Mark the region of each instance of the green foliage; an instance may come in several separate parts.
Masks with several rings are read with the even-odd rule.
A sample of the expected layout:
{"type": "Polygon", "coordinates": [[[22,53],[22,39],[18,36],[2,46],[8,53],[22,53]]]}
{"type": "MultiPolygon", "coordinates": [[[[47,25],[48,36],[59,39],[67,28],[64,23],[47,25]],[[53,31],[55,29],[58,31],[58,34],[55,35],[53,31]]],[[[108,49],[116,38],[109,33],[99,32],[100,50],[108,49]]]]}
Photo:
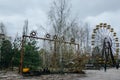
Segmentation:
{"type": "Polygon", "coordinates": [[[18,67],[19,66],[20,58],[20,50],[16,49],[13,49],[13,64],[12,62],[13,66],[18,67]]]}
{"type": "Polygon", "coordinates": [[[34,40],[32,40],[28,42],[24,45],[24,59],[23,63],[24,65],[22,66],[27,67],[28,67],[32,69],[33,70],[38,69],[36,68],[40,67],[41,63],[41,59],[39,55],[38,47],[36,47],[36,41],[34,40]]]}
{"type": "Polygon", "coordinates": [[[12,53],[13,55],[12,50],[12,45],[10,41],[9,40],[5,40],[2,42],[1,51],[1,65],[2,63],[1,67],[6,68],[8,68],[10,64],[12,57],[12,53]]]}
{"type": "MultiPolygon", "coordinates": [[[[40,56],[39,55],[38,47],[36,47],[37,42],[33,39],[29,40],[30,39],[25,39],[24,48],[23,46],[24,52],[23,67],[24,69],[24,67],[28,67],[33,70],[34,70],[40,67],[42,63],[40,62],[42,61],[40,56]]],[[[13,43],[13,47],[12,51],[13,55],[13,62],[12,63],[14,67],[18,67],[20,63],[20,59],[21,55],[20,56],[21,53],[20,42],[21,44],[20,40],[21,42],[20,38],[16,38],[13,43]]]]}
{"type": "Polygon", "coordinates": [[[14,67],[18,67],[20,62],[20,48],[21,38],[17,36],[16,37],[13,43],[13,47],[12,51],[13,55],[12,60],[12,64],[14,67]]]}

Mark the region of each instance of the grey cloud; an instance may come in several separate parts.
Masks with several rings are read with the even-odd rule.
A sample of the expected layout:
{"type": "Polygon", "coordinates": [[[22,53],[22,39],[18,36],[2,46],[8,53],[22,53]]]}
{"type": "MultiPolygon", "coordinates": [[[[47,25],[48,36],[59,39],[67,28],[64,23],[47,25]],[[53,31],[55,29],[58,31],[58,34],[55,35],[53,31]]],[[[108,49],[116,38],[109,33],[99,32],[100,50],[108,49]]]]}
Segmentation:
{"type": "Polygon", "coordinates": [[[120,9],[120,4],[119,6],[120,0],[74,0],[72,1],[73,7],[73,13],[78,13],[78,14],[81,18],[85,18],[87,16],[95,16],[102,13],[108,11],[112,11],[110,12],[114,11],[118,11],[116,10],[120,9]]]}
{"type": "MultiPolygon", "coordinates": [[[[0,0],[0,21],[4,22],[6,25],[10,35],[14,35],[15,33],[23,31],[22,30],[22,28],[24,24],[24,20],[27,19],[28,19],[30,23],[29,25],[32,30],[36,25],[37,23],[38,25],[40,24],[44,25],[47,20],[47,12],[49,11],[50,3],[54,0],[0,0]],[[12,29],[13,28],[15,29],[12,29]]],[[[107,12],[108,15],[113,17],[114,20],[112,20],[112,18],[110,23],[119,25],[117,24],[119,23],[119,19],[116,17],[114,17],[117,13],[118,12],[115,12],[120,10],[120,4],[119,6],[120,0],[69,0],[67,1],[71,1],[72,6],[71,13],[72,15],[70,16],[76,16],[76,13],[80,19],[83,20],[87,19],[87,21],[92,20],[94,21],[90,23],[92,23],[96,24],[96,22],[93,22],[97,19],[95,18],[103,18],[107,21],[109,19],[104,16],[106,15],[100,15],[107,12]],[[109,13],[111,14],[113,12],[115,13],[112,15],[109,15],[109,13]],[[117,18],[117,21],[116,19],[117,18]]],[[[119,16],[118,14],[117,16],[119,16]]]]}
{"type": "MultiPolygon", "coordinates": [[[[119,6],[120,0],[70,0],[73,8],[72,7],[72,12],[75,16],[76,12],[81,18],[85,18],[87,16],[93,16],[103,13],[101,12],[110,11],[114,11],[119,9],[120,5],[119,6]]],[[[26,10],[30,9],[34,9],[38,8],[39,10],[39,8],[46,12],[50,9],[49,8],[50,5],[49,4],[54,0],[43,0],[45,1],[41,0],[0,0],[0,14],[8,15],[13,14],[24,14],[26,10]]]]}
{"type": "Polygon", "coordinates": [[[48,8],[48,3],[49,5],[50,0],[43,0],[45,1],[37,0],[0,0],[0,14],[5,14],[3,15],[7,14],[5,15],[16,14],[24,14],[25,11],[29,9],[34,9],[39,8],[46,11],[47,10],[49,10],[45,8],[48,8]]]}

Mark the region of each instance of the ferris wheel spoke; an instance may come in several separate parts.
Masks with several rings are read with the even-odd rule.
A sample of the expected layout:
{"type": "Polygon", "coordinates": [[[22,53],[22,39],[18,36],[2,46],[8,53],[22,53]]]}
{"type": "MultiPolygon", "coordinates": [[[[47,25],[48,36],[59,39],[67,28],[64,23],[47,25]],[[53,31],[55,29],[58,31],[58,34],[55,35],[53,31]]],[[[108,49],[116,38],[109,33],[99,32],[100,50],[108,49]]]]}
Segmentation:
{"type": "Polygon", "coordinates": [[[116,48],[112,47],[112,50],[116,50],[116,48]]]}
{"type": "Polygon", "coordinates": [[[95,47],[103,47],[102,44],[97,44],[99,45],[95,45],[95,47]]]}
{"type": "Polygon", "coordinates": [[[112,51],[114,55],[116,52],[113,48],[112,51]]]}
{"type": "Polygon", "coordinates": [[[107,34],[106,33],[106,28],[104,28],[103,31],[103,33],[107,34]]]}
{"type": "Polygon", "coordinates": [[[94,41],[99,42],[103,42],[104,39],[100,38],[102,39],[97,39],[94,41]]]}
{"type": "Polygon", "coordinates": [[[103,37],[104,33],[103,35],[103,29],[101,27],[100,33],[103,37]]]}
{"type": "Polygon", "coordinates": [[[105,33],[108,33],[108,29],[106,27],[105,29],[105,33]]]}
{"type": "Polygon", "coordinates": [[[104,44],[99,41],[95,41],[95,44],[104,44]]]}
{"type": "Polygon", "coordinates": [[[102,37],[102,35],[97,34],[97,37],[95,38],[101,39],[102,37]]]}
{"type": "Polygon", "coordinates": [[[102,33],[101,30],[98,30],[97,34],[101,37],[102,36],[104,35],[102,33]]]}

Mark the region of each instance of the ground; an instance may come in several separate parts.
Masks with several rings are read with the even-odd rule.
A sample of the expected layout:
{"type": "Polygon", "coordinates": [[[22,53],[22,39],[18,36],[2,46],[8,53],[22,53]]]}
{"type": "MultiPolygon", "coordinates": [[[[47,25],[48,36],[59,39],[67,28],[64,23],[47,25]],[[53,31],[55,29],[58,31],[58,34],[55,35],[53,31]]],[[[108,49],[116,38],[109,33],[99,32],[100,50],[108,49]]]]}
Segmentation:
{"type": "Polygon", "coordinates": [[[35,77],[36,76],[32,77],[24,77],[18,74],[16,73],[18,72],[14,72],[8,71],[7,73],[3,71],[0,72],[0,80],[120,80],[120,76],[119,78],[120,74],[120,69],[116,70],[118,69],[107,69],[107,70],[105,73],[104,70],[85,70],[86,74],[71,74],[57,75],[53,74],[55,75],[51,74],[53,75],[43,75],[35,77]]]}
{"type": "Polygon", "coordinates": [[[80,78],[77,80],[120,80],[120,69],[107,69],[107,70],[105,73],[104,70],[99,70],[101,71],[97,70],[98,71],[94,70],[87,70],[86,73],[86,77],[80,78]]]}

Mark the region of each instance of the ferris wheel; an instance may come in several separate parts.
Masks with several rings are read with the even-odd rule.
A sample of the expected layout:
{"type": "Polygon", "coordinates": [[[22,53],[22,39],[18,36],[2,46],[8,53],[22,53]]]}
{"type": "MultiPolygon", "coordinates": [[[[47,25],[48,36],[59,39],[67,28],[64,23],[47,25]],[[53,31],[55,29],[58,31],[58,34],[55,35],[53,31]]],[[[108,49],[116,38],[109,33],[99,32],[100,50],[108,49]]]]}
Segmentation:
{"type": "Polygon", "coordinates": [[[92,37],[92,41],[91,44],[94,50],[96,47],[100,50],[98,51],[102,51],[104,43],[105,41],[106,48],[108,46],[107,42],[111,43],[110,44],[111,50],[112,48],[112,53],[117,56],[118,56],[119,52],[119,44],[117,35],[113,28],[112,29],[110,24],[109,26],[107,23],[100,23],[98,26],[97,24],[95,29],[93,29],[92,37]]]}
{"type": "Polygon", "coordinates": [[[118,59],[119,49],[119,44],[117,35],[113,28],[112,29],[110,24],[109,26],[107,23],[100,23],[98,26],[97,24],[95,29],[93,29],[92,38],[92,43],[91,41],[92,46],[92,50],[94,55],[97,55],[97,58],[99,53],[99,57],[101,57],[104,63],[103,62],[104,66],[105,72],[106,70],[107,64],[110,63],[111,63],[114,68],[116,66],[117,69],[118,61],[117,63],[118,59]]]}

